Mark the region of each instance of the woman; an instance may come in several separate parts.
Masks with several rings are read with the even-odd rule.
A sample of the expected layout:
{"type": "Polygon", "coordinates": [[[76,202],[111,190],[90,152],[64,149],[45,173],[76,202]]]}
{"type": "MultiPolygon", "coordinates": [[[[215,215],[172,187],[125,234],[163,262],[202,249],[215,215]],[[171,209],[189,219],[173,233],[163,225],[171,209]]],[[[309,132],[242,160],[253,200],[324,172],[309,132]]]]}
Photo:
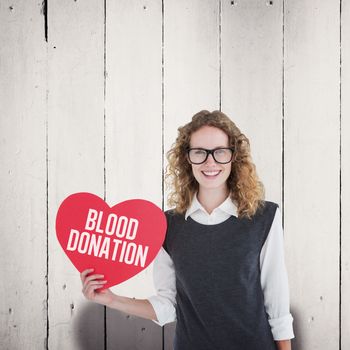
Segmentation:
{"type": "Polygon", "coordinates": [[[173,210],[166,211],[168,226],[165,242],[154,263],[154,278],[157,295],[141,300],[118,296],[109,290],[97,291],[106,281],[101,281],[102,275],[91,274],[91,269],[81,273],[84,294],[87,299],[127,313],[153,320],[161,325],[177,320],[174,344],[176,350],[196,350],[229,349],[250,350],[291,349],[290,339],[294,337],[292,325],[293,319],[289,311],[288,279],[284,261],[281,214],[277,204],[263,199],[264,189],[258,178],[250,156],[249,141],[226,115],[219,111],[210,112],[205,110],[194,115],[191,122],[178,129],[179,133],[175,143],[167,154],[169,163],[166,178],[172,189],[168,201],[173,210]]]}

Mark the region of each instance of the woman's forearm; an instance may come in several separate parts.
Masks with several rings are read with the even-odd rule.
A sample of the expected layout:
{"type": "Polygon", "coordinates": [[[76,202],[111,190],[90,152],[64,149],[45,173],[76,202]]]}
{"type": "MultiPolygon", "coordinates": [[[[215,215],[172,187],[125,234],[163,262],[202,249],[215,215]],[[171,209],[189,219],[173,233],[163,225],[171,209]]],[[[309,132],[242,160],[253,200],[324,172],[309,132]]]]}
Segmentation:
{"type": "Polygon", "coordinates": [[[156,314],[152,305],[147,299],[137,299],[131,298],[115,295],[113,295],[111,302],[106,305],[106,306],[111,308],[116,309],[125,313],[152,320],[158,321],[156,314]]]}
{"type": "Polygon", "coordinates": [[[275,341],[276,345],[278,350],[291,350],[291,340],[277,340],[279,341],[275,341]]]}

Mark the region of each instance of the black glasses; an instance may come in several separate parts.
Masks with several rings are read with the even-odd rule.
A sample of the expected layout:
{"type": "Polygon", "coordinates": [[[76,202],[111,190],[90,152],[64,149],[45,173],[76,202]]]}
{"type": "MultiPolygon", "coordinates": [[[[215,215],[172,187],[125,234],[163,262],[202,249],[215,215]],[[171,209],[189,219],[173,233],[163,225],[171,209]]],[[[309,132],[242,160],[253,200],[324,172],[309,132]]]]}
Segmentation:
{"type": "Polygon", "coordinates": [[[233,157],[234,149],[235,148],[218,148],[210,150],[201,148],[189,148],[187,151],[189,161],[193,164],[201,164],[205,162],[210,154],[212,155],[215,162],[222,164],[225,164],[231,162],[233,157]]]}

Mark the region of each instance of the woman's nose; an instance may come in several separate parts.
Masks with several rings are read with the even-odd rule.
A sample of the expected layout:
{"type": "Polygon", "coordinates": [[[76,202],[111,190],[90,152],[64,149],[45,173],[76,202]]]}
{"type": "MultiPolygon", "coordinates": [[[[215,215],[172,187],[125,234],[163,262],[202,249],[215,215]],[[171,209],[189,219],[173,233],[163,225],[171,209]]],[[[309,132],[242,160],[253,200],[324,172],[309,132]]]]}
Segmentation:
{"type": "Polygon", "coordinates": [[[216,163],[214,159],[212,154],[209,154],[207,159],[205,163],[208,164],[214,164],[216,163]]]}

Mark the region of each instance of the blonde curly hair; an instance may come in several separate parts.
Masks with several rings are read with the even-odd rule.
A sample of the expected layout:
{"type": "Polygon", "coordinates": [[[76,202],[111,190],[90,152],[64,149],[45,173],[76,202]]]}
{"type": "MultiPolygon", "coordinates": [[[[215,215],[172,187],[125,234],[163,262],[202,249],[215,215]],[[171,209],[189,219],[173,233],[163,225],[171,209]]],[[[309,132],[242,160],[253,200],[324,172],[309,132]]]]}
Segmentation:
{"type": "Polygon", "coordinates": [[[236,204],[238,216],[240,218],[246,217],[250,219],[256,212],[260,208],[264,206],[264,198],[265,192],[264,187],[257,175],[256,168],[252,161],[250,151],[250,144],[248,139],[233,122],[230,118],[220,111],[216,110],[212,112],[203,109],[192,117],[192,121],[183,126],[178,128],[178,135],[175,142],[167,153],[168,164],[166,168],[165,180],[167,187],[171,191],[168,196],[168,206],[173,207],[175,212],[180,214],[184,214],[191,204],[194,194],[199,190],[199,185],[193,175],[191,165],[187,159],[187,151],[190,146],[190,142],[191,134],[204,126],[212,126],[222,130],[228,135],[229,141],[229,147],[234,147],[234,156],[231,165],[231,172],[227,180],[228,187],[232,201],[236,204]]]}

